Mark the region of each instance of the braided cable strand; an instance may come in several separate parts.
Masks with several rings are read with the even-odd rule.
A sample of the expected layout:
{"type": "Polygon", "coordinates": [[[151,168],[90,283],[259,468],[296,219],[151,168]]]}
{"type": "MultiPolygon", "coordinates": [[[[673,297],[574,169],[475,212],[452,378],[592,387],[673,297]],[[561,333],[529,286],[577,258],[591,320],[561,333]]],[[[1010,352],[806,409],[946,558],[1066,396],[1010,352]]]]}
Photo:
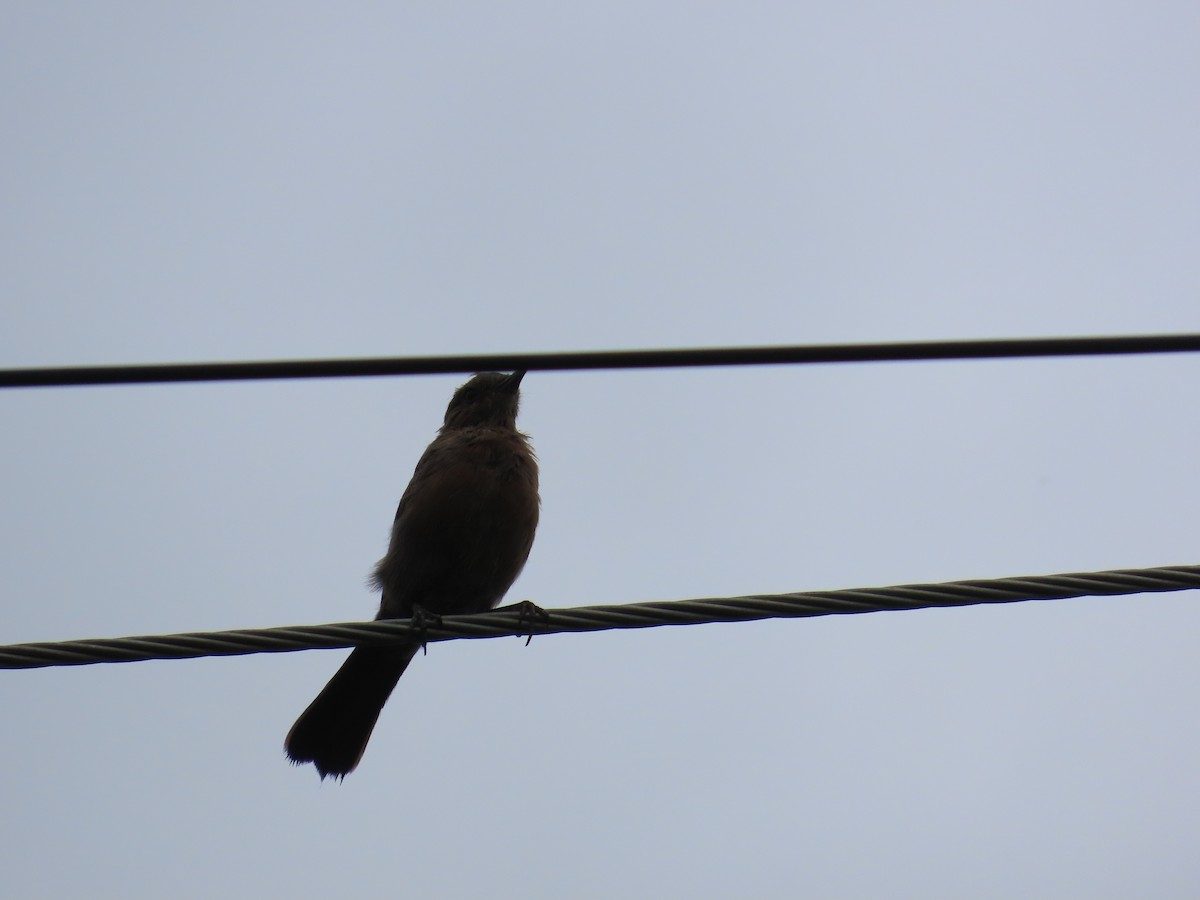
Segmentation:
{"type": "Polygon", "coordinates": [[[15,669],[282,652],[397,643],[419,639],[430,643],[449,640],[639,628],[934,608],[1099,596],[1111,596],[1200,589],[1200,566],[1193,565],[854,589],[582,607],[547,610],[544,618],[512,607],[474,615],[444,617],[440,623],[414,629],[408,619],[137,637],[0,645],[0,669],[15,669]]]}

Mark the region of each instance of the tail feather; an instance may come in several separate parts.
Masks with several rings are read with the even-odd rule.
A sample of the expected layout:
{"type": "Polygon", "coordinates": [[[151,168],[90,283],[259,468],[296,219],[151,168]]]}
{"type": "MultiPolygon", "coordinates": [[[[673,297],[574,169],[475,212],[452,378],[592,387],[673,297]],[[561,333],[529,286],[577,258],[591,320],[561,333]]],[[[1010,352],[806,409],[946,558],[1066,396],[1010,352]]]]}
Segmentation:
{"type": "Polygon", "coordinates": [[[340,779],[353,770],[360,761],[382,708],[419,647],[359,647],[354,650],[324,688],[297,720],[285,739],[285,752],[294,764],[313,762],[323,780],[328,774],[340,779]]]}

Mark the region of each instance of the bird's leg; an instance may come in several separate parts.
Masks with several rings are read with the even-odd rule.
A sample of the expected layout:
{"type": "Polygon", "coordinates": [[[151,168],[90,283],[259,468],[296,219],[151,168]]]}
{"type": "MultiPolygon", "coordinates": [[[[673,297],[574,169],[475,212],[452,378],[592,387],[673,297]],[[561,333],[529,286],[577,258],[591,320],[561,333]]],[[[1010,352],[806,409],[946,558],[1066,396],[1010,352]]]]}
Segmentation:
{"type": "Polygon", "coordinates": [[[427,655],[427,639],[428,630],[432,627],[441,627],[443,617],[430,611],[421,605],[414,603],[412,607],[410,626],[418,636],[423,655],[427,655]]]}
{"type": "Polygon", "coordinates": [[[518,627],[526,625],[531,627],[527,633],[523,628],[520,633],[527,634],[526,647],[532,641],[534,623],[548,623],[550,619],[549,613],[543,608],[527,600],[494,609],[494,612],[506,612],[516,611],[518,627]]]}

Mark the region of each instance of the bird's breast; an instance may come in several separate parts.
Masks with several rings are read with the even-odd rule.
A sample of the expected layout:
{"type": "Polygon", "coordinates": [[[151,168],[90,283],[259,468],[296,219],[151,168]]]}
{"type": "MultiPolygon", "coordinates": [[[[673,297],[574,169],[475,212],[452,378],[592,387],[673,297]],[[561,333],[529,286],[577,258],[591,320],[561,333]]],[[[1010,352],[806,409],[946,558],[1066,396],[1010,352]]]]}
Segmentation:
{"type": "Polygon", "coordinates": [[[497,605],[524,565],[531,547],[539,515],[537,464],[525,438],[514,431],[499,434],[442,434],[422,458],[398,510],[388,554],[379,566],[378,577],[391,603],[405,614],[414,602],[435,613],[447,614],[483,611],[497,605]]]}

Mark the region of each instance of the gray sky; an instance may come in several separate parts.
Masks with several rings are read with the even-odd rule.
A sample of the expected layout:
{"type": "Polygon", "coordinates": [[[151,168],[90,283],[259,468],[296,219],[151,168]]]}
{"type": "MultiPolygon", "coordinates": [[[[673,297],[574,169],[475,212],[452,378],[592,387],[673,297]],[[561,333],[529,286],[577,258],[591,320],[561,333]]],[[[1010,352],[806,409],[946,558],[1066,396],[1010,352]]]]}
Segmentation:
{"type": "MultiPolygon", "coordinates": [[[[1192,331],[1200,330],[1200,8],[1195,3],[701,4],[7,3],[0,14],[0,112],[3,116],[0,366],[1192,331]]],[[[4,726],[0,871],[11,896],[180,897],[1194,897],[1200,890],[1195,703],[1200,615],[1195,593],[574,636],[439,645],[410,669],[385,712],[361,768],[339,786],[284,763],[282,737],[343,656],[334,652],[0,673],[4,726]]],[[[1198,358],[1180,357],[530,375],[521,420],[542,458],[543,520],[527,570],[509,596],[551,607],[1196,562],[1198,358]]],[[[27,391],[0,394],[7,437],[0,489],[1,642],[341,621],[374,614],[365,576],[383,551],[395,504],[459,377],[27,391]]]]}

